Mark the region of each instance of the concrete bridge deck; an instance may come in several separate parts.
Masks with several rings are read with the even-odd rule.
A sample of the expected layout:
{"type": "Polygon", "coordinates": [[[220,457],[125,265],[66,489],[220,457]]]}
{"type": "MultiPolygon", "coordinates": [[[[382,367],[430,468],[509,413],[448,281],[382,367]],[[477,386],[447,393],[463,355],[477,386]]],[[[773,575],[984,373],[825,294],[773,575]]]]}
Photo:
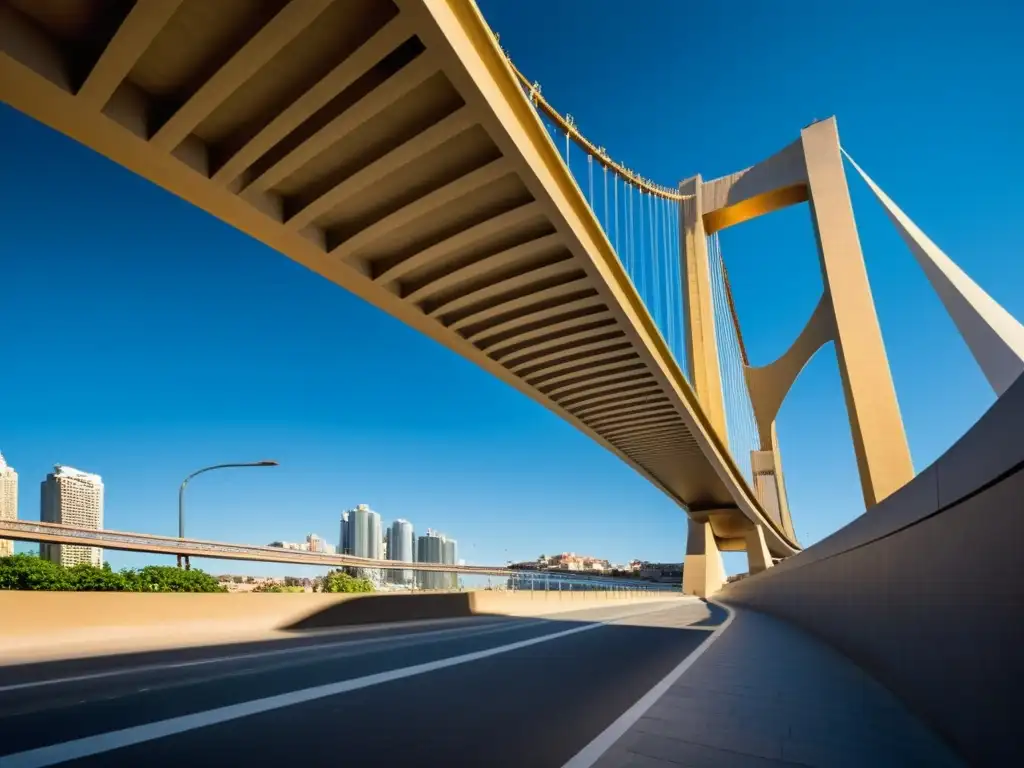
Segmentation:
{"type": "Polygon", "coordinates": [[[700,410],[694,393],[474,4],[433,0],[221,0],[164,0],[119,5],[93,0],[11,0],[0,5],[0,99],[155,183],[354,293],[470,360],[550,409],[613,452],[680,504],[700,514],[714,511],[719,535],[743,549],[742,533],[751,521],[762,524],[770,553],[781,558],[799,550],[796,540],[764,512],[722,441],[700,410]]]}

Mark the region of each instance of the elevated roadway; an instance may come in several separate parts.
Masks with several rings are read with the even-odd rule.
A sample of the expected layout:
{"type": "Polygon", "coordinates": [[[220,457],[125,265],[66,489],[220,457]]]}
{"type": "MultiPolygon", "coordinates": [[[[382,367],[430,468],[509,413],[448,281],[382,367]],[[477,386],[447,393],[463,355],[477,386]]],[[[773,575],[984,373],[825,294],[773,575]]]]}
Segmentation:
{"type": "Polygon", "coordinates": [[[431,563],[411,563],[286,549],[278,547],[249,545],[191,539],[183,539],[140,533],[89,529],[66,525],[17,520],[0,520],[0,538],[22,541],[100,547],[105,549],[233,560],[257,561],[374,569],[395,569],[505,576],[520,572],[497,566],[450,565],[431,563]]]}
{"type": "Polygon", "coordinates": [[[702,412],[690,387],[474,3],[442,0],[142,0],[134,4],[83,0],[8,0],[0,5],[0,99],[179,196],[375,305],[470,360],[550,409],[628,463],[692,514],[710,520],[723,549],[744,548],[744,531],[759,523],[772,556],[785,557],[800,549],[792,535],[764,513],[722,441],[702,412]]]}
{"type": "Polygon", "coordinates": [[[544,584],[544,577],[550,574],[582,584],[619,584],[638,590],[675,590],[679,585],[642,582],[632,579],[564,572],[531,571],[500,566],[447,564],[383,560],[272,547],[169,537],[142,533],[90,529],[58,524],[18,520],[0,520],[0,538],[20,541],[100,547],[106,549],[217,559],[255,561],[309,565],[362,568],[377,570],[406,570],[457,573],[482,576],[519,576],[524,584],[544,584]]]}

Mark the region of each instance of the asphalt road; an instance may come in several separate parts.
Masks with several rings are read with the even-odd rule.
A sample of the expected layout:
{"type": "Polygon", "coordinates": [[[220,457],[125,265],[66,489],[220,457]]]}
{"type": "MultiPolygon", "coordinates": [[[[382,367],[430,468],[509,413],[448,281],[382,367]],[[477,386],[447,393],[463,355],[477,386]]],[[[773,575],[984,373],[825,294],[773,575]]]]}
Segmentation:
{"type": "Polygon", "coordinates": [[[342,635],[303,637],[282,643],[245,645],[0,668],[0,768],[55,765],[132,767],[261,765],[351,766],[561,766],[691,653],[723,618],[718,608],[680,597],[671,603],[621,605],[540,619],[484,618],[406,628],[368,629],[342,635]]]}

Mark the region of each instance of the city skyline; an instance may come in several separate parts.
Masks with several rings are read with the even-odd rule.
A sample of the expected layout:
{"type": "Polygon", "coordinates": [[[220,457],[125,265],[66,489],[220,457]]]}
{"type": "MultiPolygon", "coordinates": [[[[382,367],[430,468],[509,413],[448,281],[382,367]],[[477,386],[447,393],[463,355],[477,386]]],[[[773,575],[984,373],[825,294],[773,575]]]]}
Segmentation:
{"type": "MultiPolygon", "coordinates": [[[[414,527],[408,519],[396,518],[390,526],[381,526],[382,516],[365,504],[341,512],[339,542],[336,547],[314,532],[307,533],[304,542],[290,542],[284,539],[273,540],[267,546],[331,554],[348,554],[398,562],[418,562],[421,557],[430,558],[422,561],[457,565],[466,564],[466,559],[458,559],[458,540],[428,527],[424,536],[416,536],[414,527]],[[345,545],[354,537],[349,522],[351,513],[359,511],[376,519],[361,538],[360,550],[376,554],[355,554],[345,545]],[[377,546],[371,548],[366,544],[383,528],[384,534],[377,546]],[[401,542],[401,546],[394,552],[391,548],[391,541],[401,542]]],[[[81,471],[67,465],[56,464],[41,485],[40,521],[79,525],[102,530],[104,486],[100,475],[81,471]],[[83,512],[80,504],[68,511],[62,508],[58,480],[65,479],[93,484],[98,490],[96,512],[83,512]]],[[[423,588],[449,588],[458,583],[455,574],[422,574],[409,569],[385,569],[386,573],[370,572],[370,578],[395,584],[409,584],[414,581],[423,588]]],[[[39,543],[39,556],[64,564],[87,562],[97,567],[102,563],[102,548],[56,545],[39,543]]],[[[18,476],[0,451],[0,518],[21,519],[18,514],[18,476]]],[[[0,540],[0,556],[14,554],[14,542],[0,540]]],[[[27,549],[37,546],[30,542],[19,542],[27,549]]],[[[589,556],[577,556],[584,560],[598,560],[589,556]]],[[[562,555],[574,555],[569,550],[562,555]]]]}

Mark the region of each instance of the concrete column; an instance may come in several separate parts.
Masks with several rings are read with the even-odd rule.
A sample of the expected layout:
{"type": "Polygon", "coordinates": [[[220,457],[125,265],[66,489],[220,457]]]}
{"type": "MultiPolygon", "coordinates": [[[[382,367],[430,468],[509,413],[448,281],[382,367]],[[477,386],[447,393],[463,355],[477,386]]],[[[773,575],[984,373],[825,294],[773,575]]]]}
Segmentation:
{"type": "Polygon", "coordinates": [[[698,175],[681,183],[680,193],[687,196],[680,206],[680,247],[684,297],[684,327],[688,374],[699,403],[719,438],[726,442],[727,437],[723,394],[715,328],[710,273],[702,206],[702,177],[698,175]]]}
{"type": "Polygon", "coordinates": [[[787,536],[792,540],[796,541],[796,535],[793,526],[791,513],[788,504],[788,495],[786,490],[780,452],[775,424],[773,421],[770,432],[772,455],[774,465],[775,485],[782,527],[787,536]]]}
{"type": "Polygon", "coordinates": [[[752,575],[765,570],[773,565],[773,561],[767,547],[762,526],[755,523],[745,535],[746,547],[748,558],[748,573],[752,575]]]}
{"type": "Polygon", "coordinates": [[[913,479],[913,466],[864,263],[844,172],[835,119],[828,119],[811,125],[801,132],[812,216],[826,292],[830,293],[835,316],[836,349],[865,503],[870,508],[913,479]]]}
{"type": "Polygon", "coordinates": [[[689,518],[686,554],[683,569],[683,594],[709,597],[721,588],[725,580],[724,568],[719,550],[709,522],[699,522],[689,518]]]}

